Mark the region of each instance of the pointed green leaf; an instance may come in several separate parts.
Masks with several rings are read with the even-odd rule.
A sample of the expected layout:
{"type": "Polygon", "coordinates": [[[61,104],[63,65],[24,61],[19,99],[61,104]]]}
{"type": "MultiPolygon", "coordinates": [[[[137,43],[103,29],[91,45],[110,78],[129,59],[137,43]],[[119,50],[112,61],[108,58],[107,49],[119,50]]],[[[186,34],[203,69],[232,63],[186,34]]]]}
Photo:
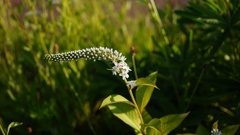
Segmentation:
{"type": "Polygon", "coordinates": [[[189,113],[185,113],[181,114],[173,114],[165,116],[159,119],[154,118],[146,125],[150,126],[155,127],[158,131],[162,133],[162,135],[167,135],[177,127],[179,126],[179,125],[183,120],[189,113]]]}
{"type": "Polygon", "coordinates": [[[140,78],[136,80],[136,85],[139,86],[149,86],[154,87],[158,89],[159,89],[152,80],[151,80],[147,78],[140,78]]]}
{"type": "Polygon", "coordinates": [[[104,99],[100,107],[101,108],[105,106],[109,106],[108,107],[114,115],[133,128],[138,131],[140,131],[141,126],[140,125],[141,122],[137,112],[132,102],[131,102],[124,97],[120,95],[113,94],[104,99]]]}
{"type": "Polygon", "coordinates": [[[11,122],[8,126],[7,130],[7,134],[5,135],[8,135],[11,128],[22,125],[24,123],[20,122],[11,122]]]}
{"type": "Polygon", "coordinates": [[[163,135],[167,135],[173,130],[179,126],[182,121],[186,118],[189,113],[188,111],[188,113],[178,114],[173,114],[165,116],[161,118],[160,117],[161,125],[161,130],[163,133],[163,135]]]}
{"type": "Polygon", "coordinates": [[[191,5],[194,9],[195,10],[200,14],[199,16],[210,18],[214,18],[221,19],[221,16],[216,12],[210,8],[208,7],[197,4],[191,4],[191,5]]]}
{"type": "Polygon", "coordinates": [[[160,126],[161,128],[161,123],[160,119],[154,118],[147,124],[150,126],[156,127],[156,130],[157,128],[160,132],[161,130],[160,126]]]}
{"type": "Polygon", "coordinates": [[[136,99],[138,106],[140,110],[140,112],[142,112],[148,103],[152,95],[154,88],[153,86],[155,86],[157,76],[157,72],[154,72],[150,74],[150,75],[143,79],[142,77],[139,82],[139,78],[136,83],[138,82],[138,83],[142,82],[140,83],[145,84],[142,86],[138,86],[137,90],[136,91],[136,99]],[[147,84],[148,83],[149,85],[144,85],[147,84]]]}
{"type": "Polygon", "coordinates": [[[143,86],[141,86],[137,88],[136,95],[136,99],[138,106],[140,110],[141,113],[146,106],[150,100],[151,97],[154,89],[153,87],[143,86]]]}
{"type": "Polygon", "coordinates": [[[232,126],[228,126],[220,131],[222,132],[221,133],[224,135],[235,135],[237,131],[240,126],[240,125],[230,125],[232,126]]]}
{"type": "Polygon", "coordinates": [[[155,118],[151,120],[147,125],[147,132],[148,134],[150,130],[150,134],[151,133],[155,134],[156,132],[156,131],[160,133],[162,133],[161,130],[161,121],[159,119],[155,118]]]}
{"type": "Polygon", "coordinates": [[[220,34],[217,39],[218,39],[213,45],[211,50],[210,53],[211,57],[212,55],[213,57],[220,48],[223,44],[223,43],[228,36],[229,34],[229,30],[225,30],[222,34],[221,32],[221,36],[220,34]]]}
{"type": "Polygon", "coordinates": [[[141,125],[141,121],[138,115],[137,111],[132,105],[128,104],[125,102],[119,102],[117,103],[108,105],[109,109],[111,110],[113,114],[127,124],[136,130],[140,132],[141,128],[140,123],[141,125]]]}
{"type": "Polygon", "coordinates": [[[149,135],[161,135],[161,132],[154,127],[152,126],[148,126],[146,129],[146,134],[149,135]]]}
{"type": "Polygon", "coordinates": [[[112,95],[111,95],[104,99],[99,109],[100,109],[105,106],[112,104],[119,103],[119,102],[123,102],[130,105],[134,106],[133,103],[128,100],[124,97],[120,95],[114,94],[112,95]]]}
{"type": "Polygon", "coordinates": [[[149,122],[146,126],[146,131],[147,135],[158,135],[163,133],[160,131],[161,124],[161,121],[159,119],[155,118],[150,121],[149,122]]]}

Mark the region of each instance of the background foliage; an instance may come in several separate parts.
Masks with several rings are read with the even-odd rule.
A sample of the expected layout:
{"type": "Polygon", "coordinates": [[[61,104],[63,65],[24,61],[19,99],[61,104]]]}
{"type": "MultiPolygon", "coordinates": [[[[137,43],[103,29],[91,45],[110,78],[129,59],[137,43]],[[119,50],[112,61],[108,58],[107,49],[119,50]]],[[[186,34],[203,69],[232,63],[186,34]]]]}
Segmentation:
{"type": "MultiPolygon", "coordinates": [[[[114,76],[106,69],[110,67],[108,63],[87,61],[75,61],[67,63],[51,63],[44,60],[44,54],[61,52],[86,48],[93,46],[97,47],[101,46],[112,47],[125,55],[131,67],[131,58],[130,47],[134,46],[136,50],[136,60],[138,75],[144,77],[154,71],[158,70],[157,86],[162,90],[154,92],[147,109],[152,116],[159,118],[168,114],[190,112],[189,116],[183,122],[178,129],[171,133],[203,133],[207,130],[211,130],[212,125],[217,119],[220,130],[228,125],[234,125],[239,124],[240,118],[240,55],[239,51],[240,47],[240,6],[238,0],[225,1],[219,0],[190,1],[187,5],[176,8],[173,1],[167,1],[164,9],[155,10],[150,6],[152,1],[125,1],[103,0],[99,1],[67,0],[40,1],[24,0],[0,1],[0,94],[0,123],[5,127],[13,121],[23,122],[23,125],[12,129],[11,134],[54,134],[58,135],[65,134],[133,134],[132,129],[113,116],[108,109],[98,109],[103,99],[112,94],[120,94],[128,98],[127,91],[121,79],[114,76]]],[[[134,79],[133,72],[130,78],[134,79]]]]}

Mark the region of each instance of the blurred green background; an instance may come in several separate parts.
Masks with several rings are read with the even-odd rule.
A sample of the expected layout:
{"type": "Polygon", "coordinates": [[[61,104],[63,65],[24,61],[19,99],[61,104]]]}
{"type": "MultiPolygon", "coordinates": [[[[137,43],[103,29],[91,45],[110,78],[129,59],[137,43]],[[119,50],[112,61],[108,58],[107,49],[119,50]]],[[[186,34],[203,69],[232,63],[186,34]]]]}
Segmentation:
{"type": "MultiPolygon", "coordinates": [[[[134,134],[131,128],[113,116],[107,108],[99,110],[101,102],[107,96],[114,93],[122,95],[129,98],[127,90],[124,83],[120,77],[114,76],[107,69],[111,68],[110,63],[99,61],[76,61],[59,63],[47,62],[44,58],[44,54],[63,52],[91,47],[111,47],[123,53],[127,58],[127,62],[132,69],[132,64],[130,48],[134,47],[136,51],[135,59],[139,77],[144,77],[154,71],[158,71],[157,86],[162,90],[154,92],[152,98],[146,110],[154,117],[159,118],[168,114],[191,112],[178,129],[171,133],[197,133],[210,132],[213,123],[218,120],[219,129],[232,125],[240,124],[240,20],[240,5],[238,0],[203,0],[179,1],[169,0],[152,2],[154,0],[124,0],[120,1],[114,0],[0,0],[0,7],[0,124],[6,128],[9,123],[13,121],[23,122],[23,125],[12,129],[11,134],[58,135],[76,135],[80,134],[87,135],[95,135],[112,134],[117,135],[134,134]]],[[[134,75],[131,71],[129,79],[134,79],[134,75]]]]}

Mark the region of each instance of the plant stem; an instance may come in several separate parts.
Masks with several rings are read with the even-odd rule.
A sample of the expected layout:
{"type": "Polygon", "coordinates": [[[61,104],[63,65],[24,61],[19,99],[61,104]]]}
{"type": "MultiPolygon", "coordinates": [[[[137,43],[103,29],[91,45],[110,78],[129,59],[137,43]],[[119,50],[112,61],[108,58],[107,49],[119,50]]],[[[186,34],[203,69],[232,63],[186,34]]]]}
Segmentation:
{"type": "Polygon", "coordinates": [[[83,112],[86,118],[86,119],[91,131],[92,131],[93,135],[97,135],[88,117],[85,111],[84,112],[84,107],[82,102],[77,91],[75,90],[74,89],[74,94],[76,97],[79,103],[79,105],[80,105],[83,112]]]}
{"type": "MultiPolygon", "coordinates": [[[[128,86],[127,86],[129,93],[135,108],[136,108],[138,114],[141,122],[141,124],[145,124],[144,123],[141,112],[140,111],[134,96],[132,92],[132,88],[131,88],[128,86]]],[[[124,80],[127,85],[127,80],[126,79],[124,80]]]]}
{"type": "Polygon", "coordinates": [[[140,111],[137,104],[132,92],[132,89],[129,89],[129,93],[134,104],[140,119],[141,123],[144,124],[144,123],[141,112],[140,111]]]}
{"type": "Polygon", "coordinates": [[[149,5],[150,10],[152,10],[152,15],[155,20],[156,18],[156,20],[159,25],[159,29],[163,36],[165,42],[168,46],[169,42],[168,37],[167,38],[166,33],[163,27],[163,25],[158,13],[158,11],[155,3],[154,0],[148,0],[151,2],[147,5],[149,5]]]}
{"type": "Polygon", "coordinates": [[[132,59],[133,67],[134,71],[135,79],[138,79],[138,77],[136,69],[135,59],[135,55],[132,55],[132,59]]]}
{"type": "Polygon", "coordinates": [[[193,98],[193,96],[194,96],[199,85],[201,79],[202,79],[205,69],[206,68],[202,69],[202,71],[199,77],[196,85],[192,93],[189,101],[185,110],[186,112],[187,110],[188,109],[191,102],[193,98]]]}
{"type": "Polygon", "coordinates": [[[0,123],[0,130],[1,128],[2,135],[6,135],[1,125],[0,123]]]}
{"type": "MultiPolygon", "coordinates": [[[[141,123],[144,124],[144,123],[141,112],[140,111],[134,96],[132,92],[132,88],[131,88],[127,86],[128,88],[129,93],[133,103],[136,109],[140,119],[141,123]]],[[[138,78],[136,67],[135,58],[135,53],[132,54],[132,59],[133,67],[134,71],[135,79],[139,79],[138,78]]],[[[127,84],[127,80],[124,80],[126,84],[127,84]]]]}

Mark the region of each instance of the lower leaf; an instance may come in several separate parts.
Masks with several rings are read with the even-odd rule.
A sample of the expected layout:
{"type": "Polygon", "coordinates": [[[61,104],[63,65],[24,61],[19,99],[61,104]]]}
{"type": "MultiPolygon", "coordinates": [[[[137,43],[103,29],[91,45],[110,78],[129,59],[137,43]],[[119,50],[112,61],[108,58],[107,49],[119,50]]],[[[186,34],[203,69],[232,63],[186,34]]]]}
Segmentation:
{"type": "Polygon", "coordinates": [[[136,130],[140,132],[141,126],[140,127],[141,121],[139,117],[137,111],[133,106],[123,102],[118,102],[120,103],[116,103],[114,104],[108,105],[108,107],[114,115],[130,126],[136,130]]]}
{"type": "MultiPolygon", "coordinates": [[[[165,116],[159,119],[155,118],[150,121],[147,125],[147,127],[154,127],[154,130],[159,130],[157,131],[161,133],[161,135],[167,135],[177,127],[178,127],[183,120],[189,113],[185,113],[181,114],[173,114],[165,116]]],[[[153,132],[152,130],[151,132],[153,132]]]]}
{"type": "Polygon", "coordinates": [[[178,114],[173,114],[165,116],[159,119],[161,122],[161,126],[160,131],[164,132],[163,133],[163,135],[167,135],[172,131],[179,126],[182,121],[186,118],[189,113],[188,111],[188,113],[178,114]]]}
{"type": "Polygon", "coordinates": [[[240,126],[240,125],[230,125],[232,126],[228,126],[221,130],[222,134],[225,135],[235,135],[235,134],[240,126]]]}

